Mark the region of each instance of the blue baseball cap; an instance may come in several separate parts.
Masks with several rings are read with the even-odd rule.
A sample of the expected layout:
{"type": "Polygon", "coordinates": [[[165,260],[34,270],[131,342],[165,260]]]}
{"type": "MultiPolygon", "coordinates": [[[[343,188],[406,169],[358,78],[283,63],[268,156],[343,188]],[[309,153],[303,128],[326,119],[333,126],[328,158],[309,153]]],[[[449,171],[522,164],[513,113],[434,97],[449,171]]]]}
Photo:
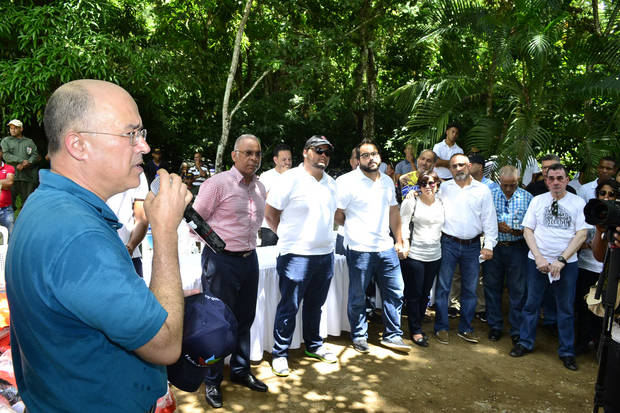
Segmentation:
{"type": "Polygon", "coordinates": [[[181,356],[176,363],[167,367],[168,379],[175,387],[188,392],[193,392],[197,390],[205,379],[208,367],[219,362],[234,351],[236,343],[237,321],[232,312],[225,303],[218,298],[205,293],[193,295],[185,298],[185,308],[182,349],[181,356]]]}

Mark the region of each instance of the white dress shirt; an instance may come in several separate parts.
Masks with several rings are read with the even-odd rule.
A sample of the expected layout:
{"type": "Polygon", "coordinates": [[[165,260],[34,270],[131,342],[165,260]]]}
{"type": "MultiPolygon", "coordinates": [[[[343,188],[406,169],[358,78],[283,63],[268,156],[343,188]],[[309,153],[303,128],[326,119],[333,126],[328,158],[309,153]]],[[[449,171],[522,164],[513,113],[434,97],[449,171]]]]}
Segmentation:
{"type": "Polygon", "coordinates": [[[484,248],[492,250],[497,242],[498,233],[497,218],[492,196],[490,189],[485,185],[472,178],[471,183],[462,188],[453,180],[442,183],[437,196],[443,201],[445,213],[445,220],[443,228],[444,233],[460,239],[472,239],[484,232],[484,248]]]}

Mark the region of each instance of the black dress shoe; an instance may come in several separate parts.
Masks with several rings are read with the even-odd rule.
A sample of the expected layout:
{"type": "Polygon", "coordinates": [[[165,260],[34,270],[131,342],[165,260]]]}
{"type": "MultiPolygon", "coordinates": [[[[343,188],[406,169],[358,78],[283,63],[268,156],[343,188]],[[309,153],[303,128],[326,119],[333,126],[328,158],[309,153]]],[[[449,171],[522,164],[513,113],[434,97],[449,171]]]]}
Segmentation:
{"type": "Polygon", "coordinates": [[[231,376],[231,381],[235,383],[240,384],[252,390],[262,392],[267,392],[268,388],[267,385],[257,378],[250,373],[246,375],[236,376],[231,376]]]}
{"type": "Polygon", "coordinates": [[[521,357],[533,351],[526,348],[520,344],[516,344],[512,350],[510,351],[509,355],[513,357],[521,357]]]}
{"type": "Polygon", "coordinates": [[[205,398],[207,402],[211,407],[216,408],[221,408],[223,405],[222,397],[219,385],[214,385],[206,384],[205,389],[205,398]]]}
{"type": "Polygon", "coordinates": [[[560,357],[560,359],[563,363],[564,367],[570,370],[575,371],[578,369],[576,362],[575,357],[571,356],[563,356],[565,357],[560,357]]]}
{"type": "Polygon", "coordinates": [[[502,331],[498,329],[491,329],[488,336],[489,340],[494,341],[499,341],[502,335],[502,331]]]}
{"type": "Polygon", "coordinates": [[[429,345],[427,338],[423,335],[422,337],[417,340],[415,340],[412,336],[412,339],[413,343],[419,346],[424,347],[428,347],[429,345]]]}

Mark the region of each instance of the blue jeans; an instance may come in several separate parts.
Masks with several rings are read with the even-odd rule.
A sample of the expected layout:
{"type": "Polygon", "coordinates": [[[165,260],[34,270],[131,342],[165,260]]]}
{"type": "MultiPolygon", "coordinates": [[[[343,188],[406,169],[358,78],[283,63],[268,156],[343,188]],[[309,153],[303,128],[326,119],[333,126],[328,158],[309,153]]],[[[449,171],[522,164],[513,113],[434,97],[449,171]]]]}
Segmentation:
{"type": "MultiPolygon", "coordinates": [[[[258,289],[259,269],[256,251],[246,257],[238,257],[215,253],[209,248],[204,248],[202,255],[202,284],[204,292],[209,291],[216,297],[221,299],[232,311],[238,323],[236,346],[231,356],[230,363],[231,376],[242,376],[250,373],[250,328],[254,320],[256,308],[256,302],[258,289]]],[[[212,385],[219,385],[224,377],[222,373],[224,361],[222,360],[217,363],[208,367],[205,382],[212,385]]]]}
{"type": "Polygon", "coordinates": [[[350,322],[352,339],[367,338],[366,305],[366,290],[370,281],[374,277],[381,294],[383,302],[383,322],[384,326],[383,339],[389,339],[402,336],[401,323],[401,313],[403,301],[404,285],[398,257],[395,248],[380,252],[363,252],[347,249],[346,254],[349,273],[348,316],[350,322]]]}
{"type": "Polygon", "coordinates": [[[519,344],[528,349],[533,350],[540,309],[545,291],[550,290],[555,299],[556,304],[559,344],[558,353],[560,357],[575,355],[574,348],[574,301],[578,269],[577,262],[567,264],[561,272],[559,280],[550,284],[546,273],[542,273],[538,271],[534,260],[528,259],[526,270],[527,278],[527,298],[523,310],[523,318],[520,330],[520,339],[519,344]]]}
{"type": "Polygon", "coordinates": [[[505,246],[497,245],[493,251],[493,258],[483,263],[483,269],[484,289],[486,305],[486,315],[490,329],[503,330],[502,299],[505,279],[508,287],[510,305],[509,309],[510,335],[518,335],[522,316],[521,312],[526,298],[526,281],[524,265],[528,250],[524,241],[519,244],[505,246]]]}
{"type": "Polygon", "coordinates": [[[420,334],[423,332],[422,327],[422,321],[427,307],[429,294],[439,269],[441,260],[426,262],[416,260],[407,257],[402,263],[402,268],[405,288],[404,289],[404,295],[407,306],[410,335],[420,334]]]}
{"type": "Polygon", "coordinates": [[[307,351],[313,352],[324,344],[320,334],[321,309],[326,300],[334,270],[334,253],[322,255],[303,255],[289,254],[277,256],[277,268],[281,298],[277,307],[274,325],[274,346],[272,351],[273,357],[287,357],[296,324],[296,316],[300,305],[303,298],[302,321],[302,330],[304,342],[307,351]]]}
{"type": "MultiPolygon", "coordinates": [[[[11,206],[0,208],[0,225],[1,225],[7,228],[9,235],[11,234],[13,228],[14,222],[14,212],[11,206]]],[[[6,245],[7,240],[3,240],[6,245]]]]}
{"type": "Polygon", "coordinates": [[[481,251],[480,241],[475,241],[467,246],[445,236],[442,236],[442,259],[436,287],[436,318],[434,328],[435,332],[449,329],[448,308],[449,295],[453,276],[456,265],[459,264],[461,271],[461,315],[458,328],[459,332],[470,332],[474,330],[471,324],[474,317],[476,302],[476,289],[479,273],[479,263],[478,259],[481,251]]]}

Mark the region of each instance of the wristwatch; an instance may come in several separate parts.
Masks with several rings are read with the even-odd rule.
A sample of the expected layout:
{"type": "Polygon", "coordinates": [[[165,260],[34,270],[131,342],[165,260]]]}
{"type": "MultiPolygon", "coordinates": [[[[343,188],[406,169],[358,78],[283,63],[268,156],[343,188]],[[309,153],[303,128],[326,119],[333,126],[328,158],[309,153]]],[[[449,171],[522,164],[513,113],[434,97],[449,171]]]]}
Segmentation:
{"type": "Polygon", "coordinates": [[[565,266],[567,263],[567,262],[565,258],[561,255],[557,257],[556,260],[564,264],[565,266]]]}

